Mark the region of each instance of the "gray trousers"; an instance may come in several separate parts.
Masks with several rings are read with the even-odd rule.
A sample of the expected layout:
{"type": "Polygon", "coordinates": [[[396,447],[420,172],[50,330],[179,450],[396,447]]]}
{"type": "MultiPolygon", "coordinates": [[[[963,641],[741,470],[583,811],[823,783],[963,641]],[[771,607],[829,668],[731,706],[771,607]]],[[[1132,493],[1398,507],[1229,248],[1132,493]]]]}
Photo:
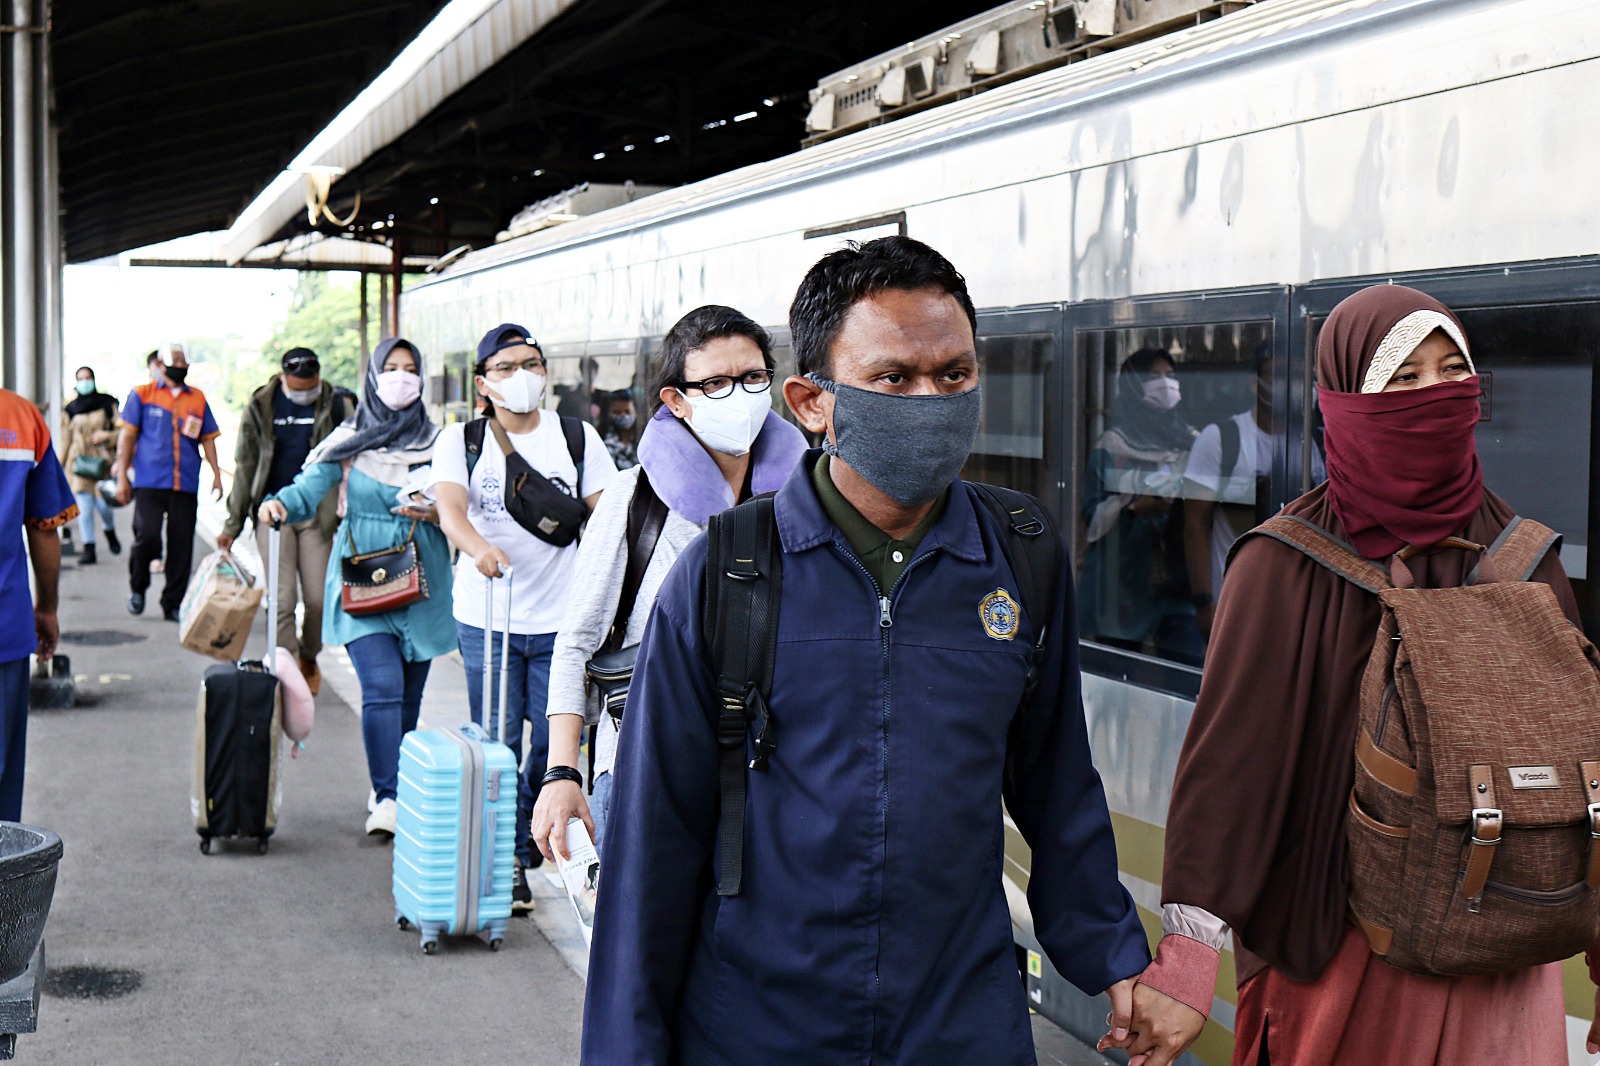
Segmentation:
{"type": "MultiPolygon", "coordinates": [[[[317,520],[313,518],[304,522],[283,525],[280,536],[281,554],[277,594],[279,602],[277,644],[302,659],[314,660],[322,649],[322,622],[326,573],[331,549],[330,541],[321,533],[317,520]],[[304,604],[303,624],[298,640],[295,631],[295,607],[298,601],[304,604]]],[[[268,527],[256,523],[255,535],[264,568],[270,565],[268,527]]]]}

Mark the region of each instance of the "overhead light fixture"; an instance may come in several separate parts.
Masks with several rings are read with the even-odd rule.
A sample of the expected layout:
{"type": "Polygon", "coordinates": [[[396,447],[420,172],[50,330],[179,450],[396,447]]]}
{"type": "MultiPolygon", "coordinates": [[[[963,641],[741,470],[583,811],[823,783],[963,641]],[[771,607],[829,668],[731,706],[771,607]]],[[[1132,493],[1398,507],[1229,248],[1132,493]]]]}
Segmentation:
{"type": "Polygon", "coordinates": [[[671,136],[668,134],[664,134],[654,138],[654,143],[659,144],[665,143],[671,140],[671,136]]]}
{"type": "Polygon", "coordinates": [[[437,205],[439,202],[439,198],[436,196],[430,198],[429,203],[431,205],[437,205]]]}
{"type": "Polygon", "coordinates": [[[532,170],[532,176],[536,177],[543,176],[546,172],[543,168],[532,170]]]}
{"type": "Polygon", "coordinates": [[[602,160],[606,158],[607,153],[603,151],[601,152],[593,153],[592,159],[596,161],[602,160]]]}
{"type": "Polygon", "coordinates": [[[631,152],[635,150],[636,146],[632,144],[624,146],[623,151],[626,152],[631,152]]]}
{"type": "Polygon", "coordinates": [[[734,116],[733,121],[737,123],[749,120],[757,117],[758,112],[754,111],[749,111],[734,116]]]}
{"type": "Polygon", "coordinates": [[[769,97],[763,99],[763,105],[770,107],[774,106],[779,102],[777,98],[769,97]]]}

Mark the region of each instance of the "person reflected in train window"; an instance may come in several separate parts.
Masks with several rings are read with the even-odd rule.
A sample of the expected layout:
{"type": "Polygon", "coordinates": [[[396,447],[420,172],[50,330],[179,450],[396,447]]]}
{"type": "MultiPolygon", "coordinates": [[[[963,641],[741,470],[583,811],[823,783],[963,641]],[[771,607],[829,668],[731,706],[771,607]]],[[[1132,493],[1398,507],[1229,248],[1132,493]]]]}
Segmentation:
{"type": "Polygon", "coordinates": [[[624,389],[602,394],[600,405],[600,420],[599,429],[603,440],[618,470],[625,470],[637,465],[636,447],[639,431],[633,398],[630,392],[624,389]]]}
{"type": "MultiPolygon", "coordinates": [[[[827,443],[807,453],[765,511],[745,505],[757,555],[781,554],[781,582],[751,624],[774,618],[770,721],[760,729],[721,728],[725,706],[703,620],[709,574],[705,537],[689,544],[661,588],[638,654],[619,750],[587,986],[582,1061],[592,1066],[629,1062],[1037,1066],[1024,989],[1019,977],[1003,872],[1002,800],[1033,859],[1026,891],[1035,933],[1056,967],[1088,996],[1108,992],[1125,1032],[1132,980],[1149,959],[1144,930],[1120,880],[1106,798],[1092,763],[1081,699],[1070,567],[1059,565],[1053,586],[1024,589],[1007,558],[1021,539],[958,474],[974,446],[982,410],[973,303],[955,266],[926,244],[895,235],[831,252],[808,271],[791,305],[789,322],[800,375],[785,379],[784,398],[799,421],[827,443]],[[1008,749],[1008,728],[1020,715],[1029,741],[1008,749]],[[738,877],[731,870],[732,840],[742,841],[738,877]],[[743,811],[743,833],[726,832],[743,811]]],[[[1038,501],[1014,498],[1039,526],[1060,560],[1065,551],[1038,501]]]]}
{"type": "MultiPolygon", "coordinates": [[[[1198,1036],[1212,1007],[1221,952],[1231,932],[1238,968],[1235,1065],[1343,1066],[1349,1064],[1484,1066],[1568,1061],[1560,964],[1468,977],[1422,977],[1388,965],[1352,917],[1347,833],[1363,681],[1382,613],[1379,598],[1287,542],[1265,534],[1247,536],[1237,545],[1220,593],[1207,666],[1176,773],[1165,835],[1163,939],[1135,994],[1135,1039],[1119,1043],[1149,1066],[1165,1066],[1198,1036]]],[[[1414,289],[1386,284],[1359,291],[1334,309],[1317,340],[1318,401],[1327,420],[1328,479],[1279,513],[1325,531],[1382,568],[1406,548],[1421,549],[1406,565],[1419,590],[1468,584],[1480,554],[1445,538],[1493,545],[1516,517],[1511,506],[1484,486],[1475,446],[1480,386],[1459,320],[1445,305],[1414,289]]],[[[1537,548],[1529,580],[1548,584],[1567,619],[1578,625],[1578,609],[1555,546],[1537,548]]],[[[1535,936],[1531,923],[1517,937],[1535,936]]]]}
{"type": "Polygon", "coordinates": [[[1184,558],[1182,476],[1197,434],[1179,411],[1181,388],[1172,358],[1159,348],[1143,348],[1129,355],[1118,371],[1108,427],[1087,458],[1082,512],[1087,546],[1080,579],[1079,624],[1086,638],[1199,666],[1204,654],[1184,558]]]}
{"type": "MultiPolygon", "coordinates": [[[[547,857],[554,858],[552,843],[565,852],[563,835],[552,833],[575,816],[585,821],[596,844],[603,844],[622,716],[594,707],[595,695],[585,670],[591,658],[604,649],[613,652],[639,643],[658,591],[678,557],[714,515],[754,494],[777,491],[807,450],[801,432],[773,412],[771,338],[765,329],[734,308],[709,304],[689,312],[670,329],[652,363],[657,408],[639,440],[638,461],[611,482],[586,528],[574,567],[573,590],[557,636],[550,673],[548,769],[571,771],[565,779],[551,779],[540,790],[533,814],[531,836],[547,857]],[[585,719],[599,717],[591,737],[590,796],[570,776],[581,776],[579,757],[585,719]],[[622,614],[629,590],[632,604],[622,614]]],[[[631,395],[623,391],[610,394],[608,411],[632,410],[631,395]]]]}

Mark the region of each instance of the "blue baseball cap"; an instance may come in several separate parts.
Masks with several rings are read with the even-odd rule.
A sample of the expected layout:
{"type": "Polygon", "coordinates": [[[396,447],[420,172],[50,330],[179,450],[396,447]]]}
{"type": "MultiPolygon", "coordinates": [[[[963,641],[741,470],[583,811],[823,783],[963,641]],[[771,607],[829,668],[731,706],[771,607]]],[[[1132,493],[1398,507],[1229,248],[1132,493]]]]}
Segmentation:
{"type": "Polygon", "coordinates": [[[538,343],[524,327],[509,323],[503,323],[488,331],[480,341],[477,347],[477,357],[480,365],[496,352],[505,348],[521,345],[527,345],[540,350],[538,343]]]}

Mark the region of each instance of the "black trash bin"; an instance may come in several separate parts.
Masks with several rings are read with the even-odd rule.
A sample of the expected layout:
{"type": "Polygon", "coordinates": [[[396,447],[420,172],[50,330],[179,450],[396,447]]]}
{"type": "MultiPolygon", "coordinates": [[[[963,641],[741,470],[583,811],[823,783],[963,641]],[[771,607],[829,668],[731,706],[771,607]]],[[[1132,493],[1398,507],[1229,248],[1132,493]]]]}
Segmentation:
{"type": "Polygon", "coordinates": [[[48,830],[20,823],[0,821],[0,984],[11,980],[25,971],[41,939],[53,897],[59,863],[63,853],[63,843],[58,835],[48,830]]]}

